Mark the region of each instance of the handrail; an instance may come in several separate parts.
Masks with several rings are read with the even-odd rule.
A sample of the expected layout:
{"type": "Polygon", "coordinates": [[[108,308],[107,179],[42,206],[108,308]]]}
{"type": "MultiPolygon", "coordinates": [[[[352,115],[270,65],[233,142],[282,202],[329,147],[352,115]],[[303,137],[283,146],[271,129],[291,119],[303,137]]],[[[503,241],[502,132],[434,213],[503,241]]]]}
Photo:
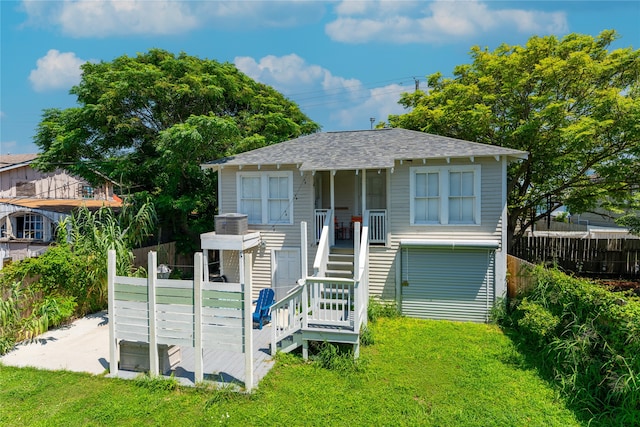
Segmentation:
{"type": "Polygon", "coordinates": [[[359,330],[361,325],[367,323],[368,299],[368,278],[369,256],[369,213],[367,210],[363,218],[363,222],[362,231],[360,235],[360,243],[358,253],[357,270],[354,275],[355,283],[355,311],[354,315],[355,321],[354,329],[359,330]]]}
{"type": "Polygon", "coordinates": [[[369,240],[369,211],[366,211],[363,217],[363,221],[362,230],[360,237],[360,246],[358,264],[358,271],[355,277],[356,281],[361,281],[365,271],[368,266],[369,240]]]}
{"type": "Polygon", "coordinates": [[[272,355],[275,355],[278,342],[295,333],[302,327],[307,303],[304,297],[304,292],[306,285],[304,279],[300,279],[297,286],[292,289],[285,297],[275,303],[271,308],[272,328],[271,351],[272,355]]]}
{"type": "Polygon", "coordinates": [[[316,255],[313,266],[315,276],[324,276],[325,274],[329,255],[330,241],[330,231],[333,220],[333,211],[328,209],[325,219],[316,255]]]}

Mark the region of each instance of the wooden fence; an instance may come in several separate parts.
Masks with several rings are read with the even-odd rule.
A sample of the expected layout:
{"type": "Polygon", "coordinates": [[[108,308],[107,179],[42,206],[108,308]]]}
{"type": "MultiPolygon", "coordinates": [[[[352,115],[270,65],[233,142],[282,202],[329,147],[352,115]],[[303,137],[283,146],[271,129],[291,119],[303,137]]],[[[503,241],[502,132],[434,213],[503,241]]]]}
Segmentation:
{"type": "Polygon", "coordinates": [[[577,275],[593,277],[635,279],[640,278],[640,239],[587,239],[563,237],[539,236],[528,236],[521,239],[516,243],[510,252],[514,256],[533,263],[553,264],[566,271],[572,272],[577,275]]]}
{"type": "Polygon", "coordinates": [[[535,265],[512,255],[507,255],[507,296],[510,298],[515,298],[519,293],[528,289],[533,285],[534,279],[532,275],[530,274],[531,270],[535,265]]]}

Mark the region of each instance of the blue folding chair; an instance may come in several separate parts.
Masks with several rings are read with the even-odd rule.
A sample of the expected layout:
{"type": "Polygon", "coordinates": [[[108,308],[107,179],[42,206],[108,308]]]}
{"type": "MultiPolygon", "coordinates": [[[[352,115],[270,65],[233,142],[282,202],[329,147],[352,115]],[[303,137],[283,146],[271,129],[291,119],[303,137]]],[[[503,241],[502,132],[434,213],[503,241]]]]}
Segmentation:
{"type": "Polygon", "coordinates": [[[256,305],[255,310],[253,314],[253,322],[258,323],[260,331],[263,325],[263,321],[268,322],[271,320],[270,309],[275,303],[275,295],[274,290],[270,288],[267,288],[260,291],[258,299],[253,302],[257,304],[256,305]]]}

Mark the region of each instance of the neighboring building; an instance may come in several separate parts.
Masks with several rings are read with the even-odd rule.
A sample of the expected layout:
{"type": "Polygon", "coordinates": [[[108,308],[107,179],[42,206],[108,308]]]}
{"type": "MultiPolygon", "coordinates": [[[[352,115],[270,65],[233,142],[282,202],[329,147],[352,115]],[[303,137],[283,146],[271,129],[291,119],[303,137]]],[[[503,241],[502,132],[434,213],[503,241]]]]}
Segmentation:
{"type": "MultiPolygon", "coordinates": [[[[526,152],[401,129],[374,130],[318,133],[207,163],[201,166],[218,171],[220,214],[239,213],[248,215],[249,232],[259,232],[261,240],[253,255],[252,278],[254,288],[274,287],[279,298],[292,289],[305,270],[315,271],[316,277],[354,277],[353,259],[346,262],[340,256],[341,247],[353,246],[354,222],[362,222],[368,231],[367,288],[370,295],[397,301],[403,314],[422,318],[486,321],[493,303],[506,292],[507,164],[511,161],[526,158],[526,152]],[[324,260],[315,256],[325,251],[319,244],[323,231],[328,226],[331,252],[324,260]],[[306,249],[301,247],[301,226],[302,221],[307,223],[306,249]],[[299,259],[307,251],[308,260],[299,259]]],[[[231,272],[238,259],[223,252],[223,270],[231,272]]],[[[324,307],[332,307],[329,299],[324,307]]]]}
{"type": "Polygon", "coordinates": [[[72,211],[83,206],[94,210],[102,206],[121,207],[121,200],[114,195],[112,185],[108,183],[97,189],[85,181],[60,170],[49,173],[42,173],[30,167],[37,154],[23,154],[21,155],[0,155],[0,258],[6,261],[8,259],[17,260],[41,254],[55,238],[55,232],[58,222],[72,211]]]}

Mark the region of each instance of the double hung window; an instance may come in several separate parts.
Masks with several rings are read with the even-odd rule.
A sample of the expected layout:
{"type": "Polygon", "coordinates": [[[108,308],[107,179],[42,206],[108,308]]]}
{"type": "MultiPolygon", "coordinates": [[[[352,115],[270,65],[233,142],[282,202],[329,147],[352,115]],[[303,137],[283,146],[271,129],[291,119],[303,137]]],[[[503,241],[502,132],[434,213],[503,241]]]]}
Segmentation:
{"type": "Polygon", "coordinates": [[[476,224],[480,224],[480,165],[475,165],[465,166],[416,167],[410,169],[410,212],[412,225],[476,224]]]}
{"type": "Polygon", "coordinates": [[[252,224],[293,224],[293,176],[292,172],[279,172],[248,172],[238,173],[237,177],[238,199],[238,212],[248,215],[248,222],[252,224]]]}

